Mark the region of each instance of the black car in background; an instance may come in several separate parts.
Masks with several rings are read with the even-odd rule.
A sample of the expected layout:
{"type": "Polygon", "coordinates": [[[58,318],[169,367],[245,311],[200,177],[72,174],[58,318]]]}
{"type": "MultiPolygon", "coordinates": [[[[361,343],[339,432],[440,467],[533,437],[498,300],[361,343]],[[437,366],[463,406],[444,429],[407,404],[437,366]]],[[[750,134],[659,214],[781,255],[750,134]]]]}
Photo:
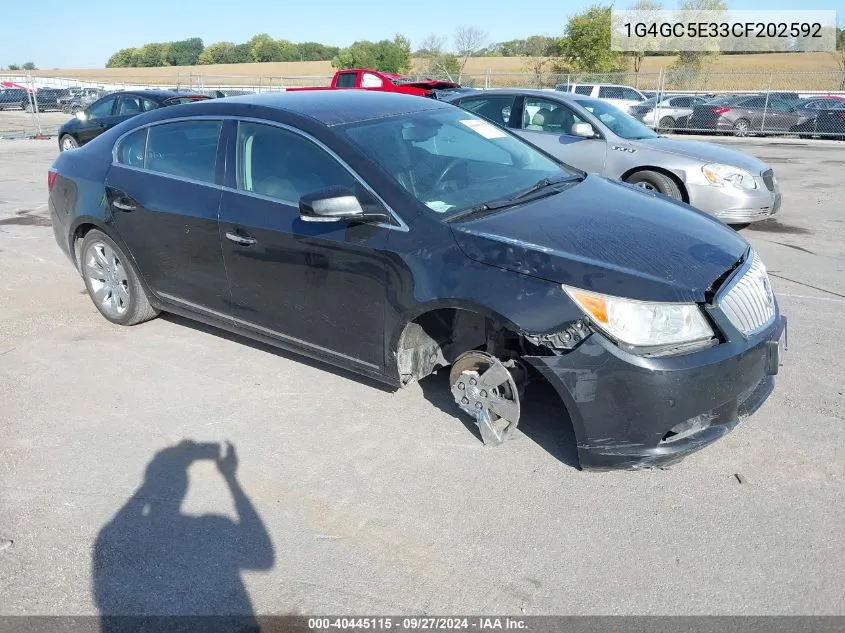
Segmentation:
{"type": "Polygon", "coordinates": [[[163,90],[138,90],[136,91],[121,91],[108,94],[76,113],[76,117],[67,122],[59,128],[58,137],[59,146],[61,151],[78,148],[114,126],[130,118],[162,107],[210,99],[209,95],[163,90]]]}
{"type": "Polygon", "coordinates": [[[779,342],[785,326],[764,265],[750,245],[731,228],[677,200],[572,168],[479,116],[435,99],[385,92],[330,90],[253,95],[157,109],[120,124],[78,150],[60,153],[48,174],[49,208],[56,242],[80,272],[94,306],[112,323],[132,326],[169,311],[339,366],[399,388],[449,366],[449,385],[457,410],[474,418],[485,444],[502,444],[516,429],[525,384],[546,378],[557,391],[573,425],[582,468],[640,467],[673,461],[720,438],[768,398],[779,363],[779,342]]]}
{"type": "Polygon", "coordinates": [[[0,90],[0,111],[5,110],[15,110],[23,108],[24,101],[28,99],[28,95],[27,90],[15,88],[4,88],[0,90]]]}
{"type": "Polygon", "coordinates": [[[812,117],[793,127],[790,131],[798,134],[803,138],[811,138],[816,137],[840,140],[845,140],[845,100],[834,99],[825,101],[822,108],[814,110],[812,117]]]}
{"type": "Polygon", "coordinates": [[[39,88],[31,95],[25,95],[21,104],[22,109],[28,112],[33,112],[36,106],[39,112],[58,111],[62,110],[61,100],[69,96],[71,92],[65,88],[39,88]]]}

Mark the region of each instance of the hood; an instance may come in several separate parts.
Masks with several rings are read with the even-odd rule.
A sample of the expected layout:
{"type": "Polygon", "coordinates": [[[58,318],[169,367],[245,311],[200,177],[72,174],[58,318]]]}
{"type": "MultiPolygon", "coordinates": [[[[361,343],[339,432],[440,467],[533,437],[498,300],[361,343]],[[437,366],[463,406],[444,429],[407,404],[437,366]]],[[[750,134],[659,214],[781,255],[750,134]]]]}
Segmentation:
{"type": "Polygon", "coordinates": [[[720,146],[712,143],[697,141],[684,141],[665,138],[643,139],[630,142],[631,146],[649,150],[658,151],[699,160],[705,163],[720,163],[744,169],[758,175],[769,167],[763,161],[744,152],[720,146]]]}
{"type": "Polygon", "coordinates": [[[602,293],[650,301],[703,302],[710,287],[743,256],[750,245],[732,229],[706,214],[686,205],[623,183],[592,175],[559,193],[528,204],[451,224],[456,241],[465,254],[473,260],[504,269],[602,293]]]}
{"type": "Polygon", "coordinates": [[[453,82],[434,80],[423,80],[419,81],[411,80],[398,80],[395,85],[406,87],[412,87],[430,90],[452,89],[462,87],[458,84],[453,82]]]}

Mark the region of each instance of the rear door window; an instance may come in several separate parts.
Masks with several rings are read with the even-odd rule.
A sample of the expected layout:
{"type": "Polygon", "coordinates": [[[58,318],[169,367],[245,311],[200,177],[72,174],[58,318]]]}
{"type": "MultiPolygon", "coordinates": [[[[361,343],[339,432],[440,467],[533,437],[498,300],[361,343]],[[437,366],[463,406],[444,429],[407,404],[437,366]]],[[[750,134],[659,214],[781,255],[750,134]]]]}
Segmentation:
{"type": "Polygon", "coordinates": [[[463,99],[460,103],[463,108],[495,123],[502,126],[506,126],[509,122],[514,103],[516,96],[502,96],[476,97],[463,99]]]}
{"type": "Polygon", "coordinates": [[[579,85],[575,87],[574,93],[582,95],[589,96],[592,94],[593,86],[587,85],[579,85]]]}
{"type": "Polygon", "coordinates": [[[218,144],[222,123],[218,121],[202,120],[194,120],[160,124],[150,127],[146,144],[145,165],[147,169],[174,176],[209,183],[215,182],[215,170],[218,144]]]}
{"type": "Polygon", "coordinates": [[[134,95],[121,95],[118,102],[117,116],[122,116],[135,115],[142,112],[141,97],[134,95]]]}

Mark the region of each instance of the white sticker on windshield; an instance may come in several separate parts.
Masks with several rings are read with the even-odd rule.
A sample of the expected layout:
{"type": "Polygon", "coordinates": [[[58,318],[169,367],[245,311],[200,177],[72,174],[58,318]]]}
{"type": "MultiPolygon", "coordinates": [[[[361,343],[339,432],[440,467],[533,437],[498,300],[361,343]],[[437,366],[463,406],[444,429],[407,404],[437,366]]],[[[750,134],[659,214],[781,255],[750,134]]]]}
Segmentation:
{"type": "Polygon", "coordinates": [[[449,204],[442,201],[429,201],[424,204],[436,212],[443,213],[454,207],[454,205],[449,204]]]}
{"type": "Polygon", "coordinates": [[[485,138],[490,139],[507,137],[506,133],[492,124],[486,121],[478,119],[460,120],[460,122],[485,138]]]}

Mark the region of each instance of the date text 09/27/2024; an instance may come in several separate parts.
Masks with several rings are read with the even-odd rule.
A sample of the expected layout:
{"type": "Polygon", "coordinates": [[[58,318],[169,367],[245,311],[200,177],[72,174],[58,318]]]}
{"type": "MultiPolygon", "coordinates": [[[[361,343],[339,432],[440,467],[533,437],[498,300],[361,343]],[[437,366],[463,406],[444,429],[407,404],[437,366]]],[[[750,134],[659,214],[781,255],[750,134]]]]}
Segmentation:
{"type": "Polygon", "coordinates": [[[400,618],[388,617],[351,617],[321,618],[317,617],[308,619],[308,628],[314,631],[349,630],[453,630],[527,630],[526,622],[520,618],[502,617],[407,617],[400,618]]]}

